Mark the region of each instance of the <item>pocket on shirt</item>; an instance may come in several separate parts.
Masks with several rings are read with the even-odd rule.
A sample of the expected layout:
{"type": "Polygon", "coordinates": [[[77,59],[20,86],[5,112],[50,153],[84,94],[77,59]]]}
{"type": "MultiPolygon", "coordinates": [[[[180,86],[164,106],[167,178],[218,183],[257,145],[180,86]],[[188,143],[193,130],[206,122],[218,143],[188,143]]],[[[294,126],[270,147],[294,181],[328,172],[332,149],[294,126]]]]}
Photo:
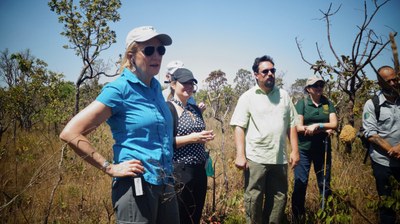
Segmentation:
{"type": "Polygon", "coordinates": [[[379,118],[378,125],[380,127],[382,127],[382,129],[387,130],[391,128],[393,124],[394,119],[392,114],[383,114],[381,113],[379,118]]]}

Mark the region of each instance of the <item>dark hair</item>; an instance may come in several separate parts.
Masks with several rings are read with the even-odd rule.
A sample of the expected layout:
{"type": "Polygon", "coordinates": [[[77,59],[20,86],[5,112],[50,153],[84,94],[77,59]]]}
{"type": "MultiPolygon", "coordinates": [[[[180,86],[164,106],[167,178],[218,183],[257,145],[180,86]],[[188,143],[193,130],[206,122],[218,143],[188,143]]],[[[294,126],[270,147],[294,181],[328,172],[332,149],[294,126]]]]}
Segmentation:
{"type": "Polygon", "coordinates": [[[265,55],[261,57],[258,57],[256,58],[252,67],[253,72],[256,73],[258,72],[259,68],[259,64],[262,62],[266,61],[272,63],[274,65],[275,65],[273,61],[272,57],[268,56],[269,55],[265,55]]]}

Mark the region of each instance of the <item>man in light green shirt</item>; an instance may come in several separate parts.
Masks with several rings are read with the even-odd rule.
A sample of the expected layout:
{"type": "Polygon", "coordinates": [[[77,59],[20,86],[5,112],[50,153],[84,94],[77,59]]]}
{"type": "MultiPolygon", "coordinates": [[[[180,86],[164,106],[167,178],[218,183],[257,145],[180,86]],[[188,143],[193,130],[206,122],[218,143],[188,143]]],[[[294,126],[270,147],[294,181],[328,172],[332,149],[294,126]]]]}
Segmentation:
{"type": "Polygon", "coordinates": [[[288,186],[287,173],[287,166],[288,160],[293,169],[299,161],[298,141],[296,128],[297,122],[297,114],[293,104],[287,92],[279,88],[275,87],[275,72],[274,63],[271,57],[266,55],[261,57],[256,58],[252,68],[257,81],[257,85],[247,91],[240,97],[231,120],[230,125],[234,126],[235,143],[237,152],[236,157],[235,164],[237,168],[244,170],[245,176],[245,193],[244,197],[247,223],[282,223],[286,204],[286,198],[288,186]],[[288,136],[292,149],[288,159],[286,154],[286,140],[288,136]]]}

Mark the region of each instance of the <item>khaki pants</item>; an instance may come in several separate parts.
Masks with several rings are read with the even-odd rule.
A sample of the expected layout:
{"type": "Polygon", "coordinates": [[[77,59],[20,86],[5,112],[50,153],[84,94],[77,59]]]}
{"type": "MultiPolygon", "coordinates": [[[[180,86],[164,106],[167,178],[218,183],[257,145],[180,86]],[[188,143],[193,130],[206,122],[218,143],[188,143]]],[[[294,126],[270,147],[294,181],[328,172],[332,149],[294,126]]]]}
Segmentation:
{"type": "Polygon", "coordinates": [[[261,164],[253,162],[249,160],[248,163],[249,167],[245,172],[245,192],[244,196],[246,216],[246,220],[248,224],[259,224],[274,223],[278,224],[283,222],[284,212],[286,204],[288,187],[287,172],[287,164],[261,164]]]}

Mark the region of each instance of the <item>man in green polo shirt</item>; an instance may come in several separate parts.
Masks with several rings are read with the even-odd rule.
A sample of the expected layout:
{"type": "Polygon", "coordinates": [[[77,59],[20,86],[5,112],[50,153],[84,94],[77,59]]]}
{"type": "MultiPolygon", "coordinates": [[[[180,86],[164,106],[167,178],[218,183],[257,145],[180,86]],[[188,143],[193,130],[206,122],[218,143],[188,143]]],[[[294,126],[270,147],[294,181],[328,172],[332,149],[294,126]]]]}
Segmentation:
{"type": "Polygon", "coordinates": [[[237,153],[235,163],[237,168],[244,170],[245,178],[245,191],[244,198],[247,223],[256,223],[260,224],[265,223],[282,223],[286,204],[288,186],[287,171],[287,164],[288,160],[292,167],[296,166],[299,160],[298,143],[296,128],[297,120],[297,115],[295,109],[287,92],[279,88],[275,87],[275,72],[274,63],[271,57],[266,55],[261,57],[256,58],[252,68],[257,81],[257,85],[245,92],[239,99],[230,123],[234,128],[235,141],[237,153]],[[286,154],[286,141],[288,136],[289,138],[292,150],[288,158],[286,154]]]}

